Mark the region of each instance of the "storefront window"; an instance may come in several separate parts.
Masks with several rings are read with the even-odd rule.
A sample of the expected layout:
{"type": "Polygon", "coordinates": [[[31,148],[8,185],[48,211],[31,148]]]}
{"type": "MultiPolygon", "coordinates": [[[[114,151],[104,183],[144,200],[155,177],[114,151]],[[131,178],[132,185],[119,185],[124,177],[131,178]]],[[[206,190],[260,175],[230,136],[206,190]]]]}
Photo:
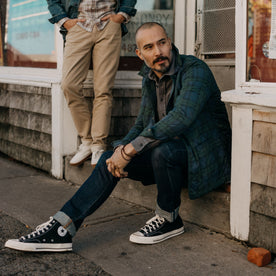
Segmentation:
{"type": "Polygon", "coordinates": [[[137,57],[135,51],[136,47],[135,40],[135,33],[137,28],[143,23],[150,21],[161,23],[166,29],[169,37],[174,41],[174,7],[173,0],[138,0],[136,6],[137,12],[136,16],[132,18],[130,23],[127,26],[129,33],[123,37],[122,44],[120,65],[119,66],[119,70],[139,70],[143,62],[137,57]]]}
{"type": "Polygon", "coordinates": [[[1,24],[0,65],[9,66],[52,68],[56,68],[55,35],[54,25],[49,23],[48,18],[50,17],[46,1],[36,0],[1,0],[1,12],[0,16],[1,24]]]}
{"type": "Polygon", "coordinates": [[[264,82],[276,82],[276,10],[276,0],[248,0],[248,17],[247,62],[247,81],[264,82]]]}
{"type": "MultiPolygon", "coordinates": [[[[56,68],[56,64],[55,27],[48,20],[51,16],[48,9],[46,0],[1,0],[0,21],[1,25],[0,34],[0,66],[27,67],[56,68]]],[[[136,6],[137,12],[136,16],[132,18],[130,22],[127,26],[128,30],[128,34],[122,39],[121,57],[119,66],[119,70],[140,70],[142,62],[135,54],[136,45],[135,44],[135,31],[143,22],[153,21],[161,23],[166,29],[170,38],[174,41],[174,0],[138,0],[136,6]]]]}

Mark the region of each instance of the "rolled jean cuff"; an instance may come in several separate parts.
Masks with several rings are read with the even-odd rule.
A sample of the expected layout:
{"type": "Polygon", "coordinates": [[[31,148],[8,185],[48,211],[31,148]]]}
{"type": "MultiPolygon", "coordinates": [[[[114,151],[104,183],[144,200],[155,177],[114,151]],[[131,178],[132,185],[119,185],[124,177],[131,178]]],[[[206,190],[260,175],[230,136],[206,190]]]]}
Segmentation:
{"type": "Polygon", "coordinates": [[[76,232],[76,228],[71,218],[63,212],[61,211],[59,211],[52,217],[56,220],[69,232],[72,237],[75,236],[76,232]]]}
{"type": "Polygon", "coordinates": [[[172,212],[168,212],[164,210],[161,209],[158,204],[157,204],[155,212],[155,214],[160,216],[161,217],[165,218],[167,221],[172,222],[177,218],[179,211],[179,207],[178,207],[172,212]]]}

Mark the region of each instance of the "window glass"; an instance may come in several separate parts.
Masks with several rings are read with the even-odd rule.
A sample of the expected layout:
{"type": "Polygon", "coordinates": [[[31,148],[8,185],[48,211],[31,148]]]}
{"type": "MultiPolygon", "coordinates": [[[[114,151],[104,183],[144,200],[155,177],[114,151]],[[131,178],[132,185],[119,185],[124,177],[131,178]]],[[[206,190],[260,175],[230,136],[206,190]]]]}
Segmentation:
{"type": "MultiPolygon", "coordinates": [[[[48,19],[50,16],[47,6],[47,1],[35,0],[1,0],[1,4],[0,19],[1,23],[0,36],[0,65],[9,66],[42,67],[40,68],[56,68],[55,33],[54,25],[49,23],[48,19]]],[[[173,0],[139,0],[136,5],[137,13],[127,25],[128,30],[128,34],[124,36],[122,41],[121,56],[119,70],[139,70],[141,66],[142,62],[135,54],[135,31],[143,22],[153,21],[161,23],[166,29],[173,42],[174,38],[174,7],[173,0]]]]}
{"type": "Polygon", "coordinates": [[[128,34],[124,36],[122,40],[121,57],[120,61],[119,70],[139,70],[143,62],[136,56],[135,51],[136,47],[135,40],[135,33],[137,28],[142,24],[149,21],[152,21],[160,23],[164,26],[167,31],[169,37],[174,41],[174,7],[173,0],[138,0],[136,5],[137,13],[135,17],[131,18],[131,21],[127,25],[128,30],[128,34]]]}
{"type": "Polygon", "coordinates": [[[248,0],[248,17],[247,21],[248,25],[247,46],[247,81],[264,82],[276,82],[276,9],[276,0],[248,0]]]}
{"type": "Polygon", "coordinates": [[[50,24],[48,20],[49,14],[46,1],[36,0],[1,0],[5,3],[1,3],[1,12],[0,16],[1,24],[1,36],[0,65],[13,66],[39,67],[48,68],[56,68],[55,35],[54,25],[50,24]]]}

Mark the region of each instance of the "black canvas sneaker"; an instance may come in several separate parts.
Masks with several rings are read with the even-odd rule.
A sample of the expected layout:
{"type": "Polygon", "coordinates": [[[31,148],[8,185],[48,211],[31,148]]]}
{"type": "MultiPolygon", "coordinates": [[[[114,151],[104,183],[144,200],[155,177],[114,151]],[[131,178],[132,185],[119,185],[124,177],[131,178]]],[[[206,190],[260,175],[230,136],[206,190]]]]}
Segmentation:
{"type": "Polygon", "coordinates": [[[72,238],[66,229],[62,227],[60,223],[51,217],[49,221],[38,226],[37,226],[35,231],[26,236],[22,236],[21,238],[8,240],[5,244],[5,247],[18,250],[25,251],[39,252],[44,251],[60,252],[65,251],[72,251],[72,238]]]}
{"type": "Polygon", "coordinates": [[[180,217],[178,216],[175,221],[171,223],[166,220],[166,219],[157,215],[154,217],[145,223],[147,224],[139,231],[134,233],[130,236],[130,241],[134,243],[145,244],[153,244],[164,241],[165,240],[180,234],[184,232],[184,228],[183,223],[180,217]]]}

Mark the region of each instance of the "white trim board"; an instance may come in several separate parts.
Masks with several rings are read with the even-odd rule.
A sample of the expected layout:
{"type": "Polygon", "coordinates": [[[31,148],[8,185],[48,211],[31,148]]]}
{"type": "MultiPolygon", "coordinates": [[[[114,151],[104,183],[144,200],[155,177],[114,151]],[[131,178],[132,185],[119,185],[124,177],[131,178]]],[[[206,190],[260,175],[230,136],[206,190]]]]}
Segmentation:
{"type": "Polygon", "coordinates": [[[230,212],[230,222],[231,234],[238,239],[248,241],[249,231],[250,209],[251,187],[251,159],[252,121],[252,109],[241,107],[243,106],[233,106],[232,121],[232,152],[231,175],[231,189],[230,212]]]}

